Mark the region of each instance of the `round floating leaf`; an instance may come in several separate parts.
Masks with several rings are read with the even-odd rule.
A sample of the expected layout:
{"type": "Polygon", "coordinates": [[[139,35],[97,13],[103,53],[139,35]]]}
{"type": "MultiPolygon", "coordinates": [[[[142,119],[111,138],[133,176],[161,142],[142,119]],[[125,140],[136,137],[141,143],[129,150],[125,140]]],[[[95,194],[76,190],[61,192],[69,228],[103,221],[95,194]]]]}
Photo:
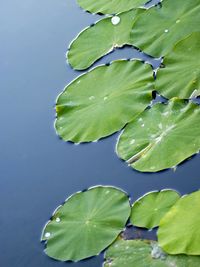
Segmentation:
{"type": "Polygon", "coordinates": [[[142,6],[147,1],[143,0],[100,0],[96,1],[92,0],[77,0],[78,4],[84,9],[92,13],[112,14],[114,14],[130,10],[134,8],[142,6]]]}
{"type": "Polygon", "coordinates": [[[109,66],[100,66],[87,73],[79,77],[66,87],[62,93],[58,98],[56,106],[57,118],[55,126],[58,133],[63,139],[79,143],[82,142],[94,141],[98,139],[109,135],[119,130],[134,117],[145,109],[152,97],[153,83],[153,74],[151,66],[138,61],[130,61],[123,60],[119,61],[115,61],[109,66]]]}
{"type": "Polygon", "coordinates": [[[196,256],[192,256],[180,255],[172,256],[165,253],[162,250],[155,241],[139,240],[125,240],[119,239],[112,245],[110,247],[105,254],[105,258],[104,267],[113,267],[111,266],[120,267],[134,267],[132,266],[139,267],[200,267],[200,257],[196,256]]]}
{"type": "Polygon", "coordinates": [[[198,59],[200,58],[200,32],[194,33],[185,39],[179,42],[170,53],[165,56],[163,64],[167,67],[159,69],[157,73],[156,86],[157,91],[166,97],[171,98],[175,96],[179,96],[181,98],[188,98],[192,95],[193,91],[200,89],[200,63],[198,59]]]}
{"type": "Polygon", "coordinates": [[[76,193],[66,200],[65,204],[57,209],[49,223],[48,222],[43,231],[42,240],[47,242],[47,246],[45,251],[47,255],[55,259],[63,261],[69,260],[76,261],[98,254],[115,240],[124,227],[130,215],[130,205],[128,196],[123,192],[118,189],[111,187],[100,187],[102,186],[89,189],[88,191],[76,193]]]}
{"type": "Polygon", "coordinates": [[[141,15],[137,19],[133,25],[131,36],[133,45],[135,45],[146,53],[156,57],[164,56],[168,53],[177,42],[193,32],[198,31],[199,19],[200,8],[200,4],[199,0],[194,0],[190,1],[186,0],[165,0],[162,4],[162,9],[158,6],[152,8],[147,10],[141,15]]]}
{"type": "MultiPolygon", "coordinates": [[[[121,47],[126,44],[130,44],[130,34],[134,18],[137,13],[141,13],[143,11],[130,10],[132,11],[122,13],[117,16],[105,18],[99,21],[94,25],[87,28],[79,34],[70,46],[68,54],[68,61],[73,68],[80,70],[85,69],[89,67],[98,59],[107,54],[116,48],[121,47]]],[[[99,1],[92,1],[95,3],[99,3],[99,1]]]]}
{"type": "Polygon", "coordinates": [[[179,200],[177,202],[170,210],[162,219],[159,226],[158,237],[159,243],[162,248],[167,252],[171,254],[178,254],[180,253],[192,255],[200,255],[200,217],[199,213],[200,207],[200,191],[191,194],[183,197],[179,200]]]}
{"type": "Polygon", "coordinates": [[[174,98],[167,104],[156,103],[152,108],[146,110],[139,116],[126,126],[124,131],[121,135],[117,145],[117,150],[119,157],[125,160],[134,168],[140,171],[147,172],[154,172],[173,167],[199,151],[200,147],[200,106],[191,102],[187,103],[186,101],[174,98]]]}
{"type": "Polygon", "coordinates": [[[131,223],[136,226],[151,229],[158,226],[162,217],[164,216],[177,201],[180,197],[180,196],[177,191],[171,190],[164,190],[160,191],[150,192],[139,199],[133,204],[132,208],[131,219],[131,223]]]}

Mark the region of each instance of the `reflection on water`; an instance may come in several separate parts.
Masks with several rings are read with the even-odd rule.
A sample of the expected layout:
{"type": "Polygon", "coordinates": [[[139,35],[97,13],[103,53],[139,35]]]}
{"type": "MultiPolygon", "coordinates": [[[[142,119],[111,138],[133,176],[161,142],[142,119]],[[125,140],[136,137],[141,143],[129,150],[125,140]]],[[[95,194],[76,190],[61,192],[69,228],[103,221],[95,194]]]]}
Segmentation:
{"type": "MultiPolygon", "coordinates": [[[[56,136],[53,126],[55,114],[54,105],[56,97],[68,82],[75,78],[79,73],[74,71],[66,64],[65,55],[68,45],[78,32],[100,18],[84,12],[79,8],[74,0],[45,0],[41,1],[29,0],[8,0],[1,3],[0,16],[0,101],[1,127],[0,146],[1,150],[0,157],[0,237],[1,243],[0,258],[1,266],[6,267],[14,266],[19,267],[56,267],[60,266],[93,267],[101,266],[102,257],[98,257],[75,264],[69,263],[61,263],[50,259],[42,253],[43,245],[39,242],[41,230],[53,210],[69,195],[77,191],[98,184],[118,186],[131,194],[133,200],[150,191],[166,188],[174,188],[183,193],[191,192],[200,188],[200,181],[198,173],[199,156],[194,157],[191,161],[187,161],[174,171],[170,170],[155,174],[146,174],[137,172],[127,167],[114,153],[114,148],[117,136],[116,134],[99,142],[75,146],[70,143],[65,143],[56,136]]],[[[119,49],[97,63],[105,63],[118,58],[125,58],[138,57],[138,51],[126,46],[125,50],[119,49]]]]}

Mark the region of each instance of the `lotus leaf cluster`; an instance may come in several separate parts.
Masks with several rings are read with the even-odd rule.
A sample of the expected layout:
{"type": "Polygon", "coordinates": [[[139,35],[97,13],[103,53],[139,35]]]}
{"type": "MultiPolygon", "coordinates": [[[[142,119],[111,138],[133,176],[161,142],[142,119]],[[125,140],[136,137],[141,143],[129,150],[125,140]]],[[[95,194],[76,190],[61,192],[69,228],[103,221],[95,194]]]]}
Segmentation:
{"type": "MultiPolygon", "coordinates": [[[[133,168],[142,172],[156,172],[176,166],[193,155],[199,153],[200,147],[200,106],[197,102],[200,92],[200,37],[199,22],[200,0],[166,0],[149,3],[143,0],[77,0],[80,7],[92,13],[107,15],[100,20],[83,30],[72,42],[67,53],[67,60],[73,69],[85,71],[63,89],[56,101],[56,117],[55,128],[58,134],[63,140],[80,143],[96,141],[120,131],[116,147],[116,154],[133,168]],[[157,70],[151,64],[135,58],[118,60],[89,69],[99,59],[118,48],[122,48],[128,45],[142,53],[161,62],[157,70]],[[166,101],[162,102],[154,101],[155,93],[161,95],[166,101]]],[[[50,219],[44,227],[41,240],[46,244],[45,252],[49,257],[62,261],[78,261],[97,255],[105,250],[103,267],[127,267],[131,266],[144,267],[195,267],[200,266],[200,218],[199,214],[200,200],[200,190],[184,196],[173,190],[169,189],[151,192],[141,197],[131,205],[128,195],[120,189],[109,186],[96,186],[82,192],[77,192],[66,200],[64,204],[57,208],[50,219]],[[126,227],[131,225],[147,229],[158,227],[157,241],[140,239],[126,240],[123,234],[126,227]]]]}
{"type": "Polygon", "coordinates": [[[118,48],[128,45],[140,50],[153,58],[158,58],[161,63],[159,68],[155,69],[150,64],[139,59],[117,60],[105,65],[101,65],[89,70],[79,76],[63,89],[56,102],[56,118],[55,127],[58,134],[64,141],[71,141],[75,143],[92,142],[121,131],[116,151],[118,156],[127,162],[130,167],[142,172],[155,172],[174,167],[200,151],[200,126],[199,105],[191,102],[200,94],[200,42],[200,32],[198,28],[200,5],[199,0],[164,0],[160,3],[153,2],[147,5],[141,0],[114,0],[110,1],[78,0],[78,4],[84,9],[92,13],[100,13],[106,16],[81,32],[70,45],[67,55],[68,62],[76,70],[88,69],[99,59],[118,48]],[[155,92],[169,101],[165,104],[161,103],[153,105],[155,92]]]}
{"type": "Polygon", "coordinates": [[[130,200],[127,193],[118,188],[107,186],[96,186],[82,192],[78,192],[69,197],[64,204],[58,207],[53,214],[50,221],[48,221],[43,230],[41,240],[46,243],[45,253],[52,258],[62,261],[79,261],[99,254],[106,249],[104,257],[103,267],[115,266],[118,267],[127,267],[131,266],[144,267],[169,267],[173,266],[182,267],[195,267],[200,266],[200,228],[199,230],[200,219],[199,214],[200,190],[185,196],[180,196],[179,192],[169,189],[150,192],[138,199],[131,205],[130,200]],[[137,239],[129,240],[125,238],[124,231],[126,227],[130,227],[131,224],[140,228],[145,228],[149,229],[158,227],[158,242],[150,240],[137,239]]]}

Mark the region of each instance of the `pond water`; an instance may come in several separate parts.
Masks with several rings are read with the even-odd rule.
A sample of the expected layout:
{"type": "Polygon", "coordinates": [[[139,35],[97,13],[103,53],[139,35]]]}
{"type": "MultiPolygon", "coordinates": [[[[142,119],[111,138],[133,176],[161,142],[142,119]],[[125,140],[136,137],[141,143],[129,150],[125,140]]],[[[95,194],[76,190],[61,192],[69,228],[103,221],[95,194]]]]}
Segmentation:
{"type": "MultiPolygon", "coordinates": [[[[42,228],[55,208],[74,192],[99,184],[117,186],[130,193],[133,201],[148,191],[166,188],[174,188],[183,194],[191,192],[200,188],[200,182],[199,167],[200,159],[199,155],[179,166],[176,171],[170,170],[154,174],[146,174],[137,172],[127,167],[125,163],[119,160],[114,151],[117,134],[96,143],[87,144],[76,146],[62,141],[56,136],[53,123],[55,115],[54,106],[56,97],[67,83],[78,75],[65,63],[65,53],[69,44],[79,31],[96,21],[99,17],[84,12],[79,8],[74,0],[45,0],[41,1],[29,0],[5,0],[1,1],[0,16],[0,97],[1,104],[0,167],[0,265],[4,267],[14,266],[19,267],[51,267],[68,266],[81,267],[85,266],[96,267],[101,266],[102,256],[77,263],[61,263],[50,259],[43,252],[43,246],[40,242],[40,236],[42,228]]],[[[112,59],[138,57],[138,52],[128,47],[123,50],[117,50],[99,62],[107,63],[112,59]]]]}

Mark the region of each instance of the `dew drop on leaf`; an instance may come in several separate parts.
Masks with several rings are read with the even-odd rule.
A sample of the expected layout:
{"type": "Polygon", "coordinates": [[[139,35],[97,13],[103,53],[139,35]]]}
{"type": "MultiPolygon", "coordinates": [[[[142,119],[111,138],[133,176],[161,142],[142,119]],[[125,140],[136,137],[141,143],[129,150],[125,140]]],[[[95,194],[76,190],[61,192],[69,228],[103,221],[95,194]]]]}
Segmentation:
{"type": "Polygon", "coordinates": [[[120,23],[120,17],[116,16],[112,17],[111,21],[113,25],[116,25],[120,23]]]}
{"type": "Polygon", "coordinates": [[[48,231],[45,235],[46,238],[49,238],[51,235],[48,231]]]}

